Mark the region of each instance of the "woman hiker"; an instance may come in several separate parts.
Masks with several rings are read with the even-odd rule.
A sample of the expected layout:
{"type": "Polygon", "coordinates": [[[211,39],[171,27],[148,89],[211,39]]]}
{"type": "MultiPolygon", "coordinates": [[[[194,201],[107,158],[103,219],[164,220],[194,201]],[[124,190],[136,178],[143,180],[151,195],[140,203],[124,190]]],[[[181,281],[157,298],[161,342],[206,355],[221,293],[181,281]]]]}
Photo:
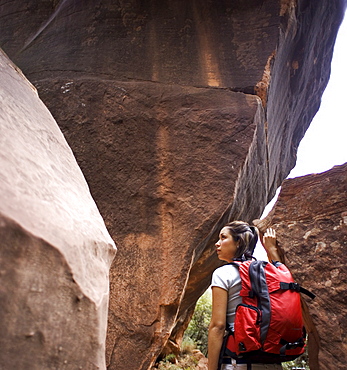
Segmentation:
{"type": "MultiPolygon", "coordinates": [[[[243,301],[239,294],[241,289],[241,281],[238,268],[230,263],[216,269],[212,276],[212,315],[209,328],[208,341],[208,370],[217,370],[220,352],[227,322],[233,328],[234,324],[235,312],[236,306],[243,301]]],[[[256,228],[245,222],[239,221],[233,221],[224,226],[221,230],[219,235],[219,239],[215,245],[218,258],[229,263],[236,259],[240,258],[251,259],[256,244],[258,239],[258,232],[256,228]]],[[[274,229],[268,229],[265,233],[263,237],[262,243],[267,253],[269,260],[280,261],[280,258],[276,243],[276,235],[274,229]]],[[[230,359],[231,364],[222,364],[222,370],[241,369],[247,369],[247,364],[230,359]]],[[[252,370],[261,370],[265,369],[272,370],[282,369],[281,364],[252,364],[252,370]]]]}

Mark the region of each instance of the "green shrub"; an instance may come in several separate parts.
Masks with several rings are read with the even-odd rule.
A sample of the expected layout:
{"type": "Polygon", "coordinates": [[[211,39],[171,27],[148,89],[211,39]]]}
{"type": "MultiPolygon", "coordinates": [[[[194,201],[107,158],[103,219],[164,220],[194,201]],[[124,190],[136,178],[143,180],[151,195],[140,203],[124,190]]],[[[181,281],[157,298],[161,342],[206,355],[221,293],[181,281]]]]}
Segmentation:
{"type": "Polygon", "coordinates": [[[207,290],[200,298],[197,302],[192,318],[184,335],[184,342],[189,338],[194,342],[199,350],[206,356],[207,354],[207,349],[208,329],[210,322],[212,310],[212,306],[211,291],[207,290]]]}
{"type": "Polygon", "coordinates": [[[182,368],[173,364],[169,362],[161,361],[158,366],[158,370],[181,370],[182,368]]]}
{"type": "Polygon", "coordinates": [[[308,363],[308,359],[307,352],[305,351],[306,352],[296,359],[295,360],[283,363],[282,362],[282,366],[283,370],[290,370],[301,369],[310,370],[308,363]]]}
{"type": "Polygon", "coordinates": [[[181,347],[181,354],[185,355],[186,354],[192,354],[193,350],[195,350],[197,347],[195,342],[191,338],[186,335],[185,335],[182,342],[181,347]]]}
{"type": "Polygon", "coordinates": [[[175,354],[168,354],[164,359],[165,362],[169,362],[174,363],[176,362],[176,358],[175,354]]]}

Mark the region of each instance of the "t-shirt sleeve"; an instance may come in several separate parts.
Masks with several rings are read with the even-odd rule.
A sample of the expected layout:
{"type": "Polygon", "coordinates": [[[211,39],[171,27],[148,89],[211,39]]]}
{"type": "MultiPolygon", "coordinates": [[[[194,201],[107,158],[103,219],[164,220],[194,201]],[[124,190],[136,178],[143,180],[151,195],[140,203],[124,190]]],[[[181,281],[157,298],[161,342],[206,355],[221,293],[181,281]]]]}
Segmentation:
{"type": "Polygon", "coordinates": [[[212,287],[216,286],[228,291],[233,285],[235,285],[239,277],[238,272],[234,266],[226,265],[216,269],[213,273],[212,277],[211,286],[212,287]]]}

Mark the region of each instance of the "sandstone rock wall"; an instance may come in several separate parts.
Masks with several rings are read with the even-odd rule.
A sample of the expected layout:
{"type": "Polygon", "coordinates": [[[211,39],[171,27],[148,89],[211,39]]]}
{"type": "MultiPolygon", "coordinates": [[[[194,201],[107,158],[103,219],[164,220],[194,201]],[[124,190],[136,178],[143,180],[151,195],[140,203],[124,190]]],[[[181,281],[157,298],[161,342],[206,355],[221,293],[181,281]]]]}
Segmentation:
{"type": "Polygon", "coordinates": [[[315,2],[270,0],[206,1],[133,0],[45,1],[16,0],[1,4],[0,44],[34,84],[60,126],[75,155],[112,237],[117,241],[119,252],[111,270],[111,294],[107,346],[108,369],[148,369],[168,341],[175,346],[199,296],[209,284],[211,273],[218,265],[213,246],[219,229],[230,218],[240,218],[250,221],[259,216],[279,185],[294,165],[297,146],[319,105],[320,97],[328,80],[333,44],[343,12],[344,1],[319,0],[315,2]],[[323,23],[325,32],[317,32],[323,23]]]}
{"type": "Polygon", "coordinates": [[[109,268],[115,253],[115,246],[107,231],[103,221],[91,196],[86,182],[67,143],[52,116],[39,98],[35,89],[1,51],[0,56],[0,160],[1,170],[0,193],[0,332],[0,369],[99,369],[105,367],[105,344],[109,290],[109,268]]]}
{"type": "Polygon", "coordinates": [[[312,300],[304,298],[306,307],[306,324],[309,331],[309,351],[310,369],[320,370],[345,369],[346,365],[347,346],[345,334],[347,329],[346,306],[346,290],[347,278],[346,267],[347,229],[347,163],[323,173],[301,177],[284,181],[277,201],[273,209],[267,217],[257,225],[264,231],[268,226],[274,227],[278,235],[278,241],[285,255],[286,263],[291,270],[296,281],[316,294],[316,299],[312,300]]]}

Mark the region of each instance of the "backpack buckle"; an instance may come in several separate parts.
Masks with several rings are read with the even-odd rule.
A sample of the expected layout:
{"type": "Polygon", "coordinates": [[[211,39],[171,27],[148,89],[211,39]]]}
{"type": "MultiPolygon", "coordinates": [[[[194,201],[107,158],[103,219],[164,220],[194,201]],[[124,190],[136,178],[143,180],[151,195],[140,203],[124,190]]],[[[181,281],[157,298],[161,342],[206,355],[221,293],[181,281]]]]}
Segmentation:
{"type": "Polygon", "coordinates": [[[239,350],[239,352],[245,352],[246,350],[246,348],[243,342],[239,342],[238,346],[239,350]]]}
{"type": "Polygon", "coordinates": [[[289,283],[289,288],[290,290],[294,290],[298,292],[300,292],[300,285],[298,283],[292,282],[293,283],[289,283]]]}

